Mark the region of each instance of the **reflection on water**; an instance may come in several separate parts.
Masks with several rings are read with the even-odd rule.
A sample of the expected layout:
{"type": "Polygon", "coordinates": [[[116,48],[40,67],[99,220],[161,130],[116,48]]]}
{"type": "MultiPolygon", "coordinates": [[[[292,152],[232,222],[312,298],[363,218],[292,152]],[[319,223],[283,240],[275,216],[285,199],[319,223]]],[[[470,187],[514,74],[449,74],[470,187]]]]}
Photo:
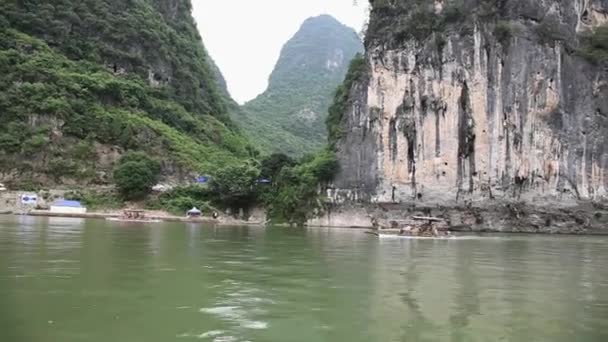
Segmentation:
{"type": "Polygon", "coordinates": [[[379,240],[360,231],[320,229],[302,230],[247,228],[224,228],[177,224],[133,225],[99,220],[17,217],[0,217],[0,341],[177,341],[188,340],[223,341],[608,341],[608,237],[495,236],[453,240],[379,240]]]}

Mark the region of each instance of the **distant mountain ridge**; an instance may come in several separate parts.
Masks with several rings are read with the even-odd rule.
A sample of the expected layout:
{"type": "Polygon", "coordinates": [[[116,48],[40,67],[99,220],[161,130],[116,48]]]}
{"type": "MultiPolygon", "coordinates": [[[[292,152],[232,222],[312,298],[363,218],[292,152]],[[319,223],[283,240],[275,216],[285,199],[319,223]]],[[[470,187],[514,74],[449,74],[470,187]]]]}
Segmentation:
{"type": "Polygon", "coordinates": [[[343,80],[350,62],[355,55],[363,51],[363,45],[356,32],[328,15],[321,15],[306,20],[298,31],[283,47],[278,61],[269,79],[268,88],[259,96],[243,105],[240,113],[234,114],[234,119],[263,152],[280,152],[295,156],[299,156],[313,151],[321,147],[326,141],[327,136],[325,122],[327,111],[336,89],[343,80]]]}

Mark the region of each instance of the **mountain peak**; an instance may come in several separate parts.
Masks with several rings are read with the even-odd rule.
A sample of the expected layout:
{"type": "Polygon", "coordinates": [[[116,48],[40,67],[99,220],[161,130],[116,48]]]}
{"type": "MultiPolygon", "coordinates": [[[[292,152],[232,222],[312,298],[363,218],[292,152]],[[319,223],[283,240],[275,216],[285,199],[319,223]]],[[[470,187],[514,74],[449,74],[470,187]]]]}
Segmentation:
{"type": "MultiPolygon", "coordinates": [[[[347,64],[356,53],[363,51],[361,40],[353,29],[344,25],[330,15],[326,14],[309,18],[304,22],[299,30],[283,47],[278,61],[269,79],[269,90],[284,86],[286,81],[291,82],[296,77],[308,74],[335,73],[327,76],[332,78],[336,77],[340,79],[344,76],[347,64]],[[336,63],[340,64],[341,67],[336,67],[336,63]]],[[[307,85],[301,84],[305,91],[310,89],[307,85]]]]}
{"type": "Polygon", "coordinates": [[[309,25],[309,24],[326,22],[329,23],[338,24],[344,26],[342,23],[332,16],[328,14],[321,14],[321,15],[310,17],[303,22],[302,26],[309,25]]]}
{"type": "Polygon", "coordinates": [[[303,22],[297,34],[303,32],[310,30],[315,30],[319,29],[328,30],[346,30],[351,31],[356,34],[355,30],[345,25],[338,20],[332,16],[327,14],[321,14],[321,15],[310,17],[303,22]]]}
{"type": "Polygon", "coordinates": [[[350,61],[356,54],[363,51],[363,45],[355,30],[344,25],[331,16],[326,14],[306,19],[298,31],[283,47],[278,61],[269,79],[269,85],[265,92],[243,106],[248,115],[247,120],[256,120],[250,124],[256,127],[253,139],[261,145],[263,150],[270,152],[278,151],[293,155],[300,155],[313,151],[321,146],[326,140],[325,118],[335,90],[344,78],[350,61]]]}

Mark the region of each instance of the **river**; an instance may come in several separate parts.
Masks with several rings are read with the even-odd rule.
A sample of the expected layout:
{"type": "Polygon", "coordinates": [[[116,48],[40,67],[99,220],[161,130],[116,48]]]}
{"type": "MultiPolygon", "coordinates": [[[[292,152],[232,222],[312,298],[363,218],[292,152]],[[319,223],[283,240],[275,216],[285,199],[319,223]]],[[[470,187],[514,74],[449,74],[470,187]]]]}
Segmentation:
{"type": "Polygon", "coordinates": [[[147,341],[304,341],[537,341],[608,341],[608,237],[494,235],[445,240],[378,239],[359,230],[222,227],[180,224],[131,225],[97,220],[0,216],[0,341],[15,342],[64,341],[147,341]]]}

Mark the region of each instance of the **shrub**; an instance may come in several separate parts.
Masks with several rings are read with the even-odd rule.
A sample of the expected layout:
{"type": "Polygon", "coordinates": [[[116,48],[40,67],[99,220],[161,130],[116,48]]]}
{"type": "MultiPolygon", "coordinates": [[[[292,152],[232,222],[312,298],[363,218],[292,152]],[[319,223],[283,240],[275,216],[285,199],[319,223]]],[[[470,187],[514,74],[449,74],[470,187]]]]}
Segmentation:
{"type": "Polygon", "coordinates": [[[578,51],[579,54],[594,64],[598,64],[608,62],[608,26],[602,26],[597,28],[596,28],[594,32],[582,37],[582,47],[578,51]]]}
{"type": "Polygon", "coordinates": [[[151,192],[152,187],[157,183],[160,172],[160,164],[143,153],[138,152],[134,153],[129,153],[122,157],[114,171],[114,180],[119,191],[124,198],[130,200],[137,200],[142,199],[151,192]]]}
{"type": "Polygon", "coordinates": [[[499,20],[496,24],[496,25],[494,29],[494,36],[496,37],[497,41],[507,46],[514,34],[514,30],[511,23],[509,21],[499,20]]]}
{"type": "Polygon", "coordinates": [[[2,150],[10,153],[19,151],[21,147],[21,142],[19,139],[19,137],[14,134],[8,133],[3,133],[5,134],[0,134],[0,150],[2,150]]]}
{"type": "Polygon", "coordinates": [[[555,42],[560,41],[564,41],[566,38],[561,30],[561,25],[558,19],[553,16],[547,16],[535,29],[535,31],[541,42],[541,43],[549,45],[555,45],[555,42]]]}
{"type": "Polygon", "coordinates": [[[68,200],[75,200],[79,201],[90,210],[105,209],[119,209],[123,207],[124,203],[118,194],[112,191],[94,190],[73,190],[65,194],[64,198],[68,200]]]}
{"type": "Polygon", "coordinates": [[[139,163],[143,164],[148,168],[155,174],[160,174],[160,166],[159,162],[149,157],[146,153],[142,152],[128,152],[119,159],[119,164],[134,163],[139,163]]]}
{"type": "Polygon", "coordinates": [[[457,0],[459,1],[454,0],[446,5],[446,6],[442,13],[444,23],[449,24],[459,23],[467,19],[467,15],[462,0],[457,0]]]}
{"type": "Polygon", "coordinates": [[[324,150],[314,156],[312,160],[298,167],[298,171],[305,177],[309,177],[318,182],[330,182],[338,171],[339,165],[338,161],[334,153],[327,150],[324,150]]]}

